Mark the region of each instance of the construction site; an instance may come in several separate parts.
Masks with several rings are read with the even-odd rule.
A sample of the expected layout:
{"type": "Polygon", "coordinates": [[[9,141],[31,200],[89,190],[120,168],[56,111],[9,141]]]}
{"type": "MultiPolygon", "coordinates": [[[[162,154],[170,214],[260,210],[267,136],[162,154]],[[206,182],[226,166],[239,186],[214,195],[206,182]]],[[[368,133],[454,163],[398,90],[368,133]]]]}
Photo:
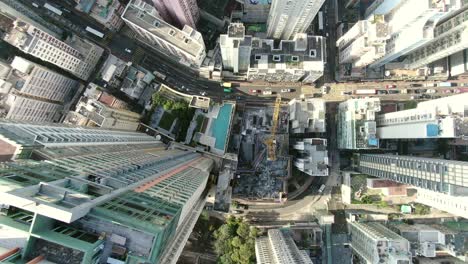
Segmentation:
{"type": "Polygon", "coordinates": [[[237,125],[239,125],[238,146],[238,165],[233,182],[233,197],[242,200],[265,202],[283,201],[287,188],[287,181],[291,174],[291,158],[288,153],[289,149],[289,137],[288,133],[289,113],[287,105],[281,102],[281,98],[279,96],[273,104],[257,104],[247,103],[239,107],[240,118],[237,125]]]}

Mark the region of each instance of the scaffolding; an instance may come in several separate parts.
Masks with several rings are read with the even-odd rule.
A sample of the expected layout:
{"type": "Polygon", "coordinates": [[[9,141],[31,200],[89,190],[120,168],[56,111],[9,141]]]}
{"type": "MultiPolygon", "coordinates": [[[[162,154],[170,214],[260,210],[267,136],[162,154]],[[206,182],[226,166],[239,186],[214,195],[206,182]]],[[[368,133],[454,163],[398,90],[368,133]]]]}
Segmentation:
{"type": "Polygon", "coordinates": [[[276,156],[276,141],[275,136],[276,138],[276,132],[278,124],[280,110],[281,102],[281,97],[278,93],[278,95],[275,101],[274,110],[272,121],[271,134],[265,141],[265,143],[267,147],[267,160],[271,161],[275,161],[277,157],[276,156]]]}

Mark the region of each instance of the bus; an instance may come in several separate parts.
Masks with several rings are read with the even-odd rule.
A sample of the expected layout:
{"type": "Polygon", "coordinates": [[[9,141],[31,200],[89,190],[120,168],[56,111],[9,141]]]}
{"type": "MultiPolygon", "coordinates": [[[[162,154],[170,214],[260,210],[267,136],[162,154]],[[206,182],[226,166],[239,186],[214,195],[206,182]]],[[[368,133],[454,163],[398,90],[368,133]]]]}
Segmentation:
{"type": "Polygon", "coordinates": [[[47,3],[45,3],[44,5],[44,9],[45,8],[56,14],[60,16],[62,15],[62,11],[59,9],[47,3]]]}
{"type": "Polygon", "coordinates": [[[323,12],[321,11],[319,11],[318,16],[318,20],[319,30],[323,30],[324,29],[323,20],[323,12]]]}
{"type": "Polygon", "coordinates": [[[224,92],[227,93],[231,93],[232,91],[232,89],[230,88],[224,88],[224,92]]]}
{"type": "Polygon", "coordinates": [[[92,28],[88,26],[87,26],[85,30],[90,33],[100,38],[103,38],[104,37],[104,33],[103,33],[92,28]]]}
{"type": "Polygon", "coordinates": [[[359,90],[354,90],[354,94],[357,95],[367,95],[376,94],[376,90],[374,89],[357,89],[359,90]]]}

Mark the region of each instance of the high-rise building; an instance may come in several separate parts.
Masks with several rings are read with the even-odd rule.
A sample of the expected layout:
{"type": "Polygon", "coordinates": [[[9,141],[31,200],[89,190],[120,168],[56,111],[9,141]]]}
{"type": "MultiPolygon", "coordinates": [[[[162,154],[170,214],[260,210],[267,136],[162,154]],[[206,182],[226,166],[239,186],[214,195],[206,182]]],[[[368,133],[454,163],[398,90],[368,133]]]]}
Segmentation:
{"type": "Polygon", "coordinates": [[[385,53],[386,40],[390,37],[389,30],[389,25],[385,21],[383,15],[375,15],[366,20],[359,21],[339,39],[336,44],[339,50],[339,64],[352,64],[352,67],[360,68],[369,65],[384,55],[385,53]]]}
{"type": "Polygon", "coordinates": [[[199,68],[206,56],[205,45],[201,34],[189,25],[185,25],[181,31],[175,27],[164,21],[153,6],[142,0],[131,0],[127,6],[122,16],[124,22],[139,35],[139,39],[150,47],[168,56],[182,64],[196,68],[199,68]]]}
{"type": "Polygon", "coordinates": [[[380,111],[380,98],[363,98],[361,99],[350,99],[339,104],[337,119],[338,124],[337,133],[338,149],[345,149],[356,150],[359,149],[377,149],[379,146],[379,140],[376,133],[376,113],[380,111]]]}
{"type": "Polygon", "coordinates": [[[274,0],[272,3],[267,23],[267,36],[270,38],[288,40],[293,38],[298,33],[302,33],[306,32],[325,0],[291,0],[287,1],[281,0],[274,0]]]}
{"type": "Polygon", "coordinates": [[[79,89],[80,85],[78,81],[66,77],[51,70],[20,57],[15,57],[10,64],[0,61],[0,93],[3,98],[0,102],[0,117],[9,119],[40,122],[50,122],[59,120],[63,113],[64,108],[64,104],[68,103],[79,89]]]}
{"type": "Polygon", "coordinates": [[[313,264],[306,251],[299,250],[290,233],[286,230],[274,229],[269,229],[268,232],[268,237],[261,237],[256,239],[255,244],[256,259],[258,264],[278,263],[279,264],[313,264]]]}
{"type": "Polygon", "coordinates": [[[200,12],[196,0],[153,0],[154,5],[159,13],[167,22],[174,21],[178,26],[182,28],[186,25],[191,27],[191,28],[195,29],[200,16],[200,12]]]}
{"type": "Polygon", "coordinates": [[[11,232],[18,235],[9,241],[1,240],[0,247],[11,246],[13,242],[21,250],[8,258],[9,262],[39,260],[61,263],[77,264],[82,263],[161,263],[161,258],[168,252],[172,253],[169,263],[175,263],[189,236],[180,236],[187,233],[187,227],[193,227],[206,200],[202,196],[214,161],[194,152],[175,149],[169,150],[160,147],[157,141],[138,147],[130,147],[116,151],[104,151],[58,158],[40,162],[24,160],[1,164],[0,173],[1,187],[0,194],[3,211],[0,217],[3,232],[11,232]]]}
{"type": "Polygon", "coordinates": [[[359,256],[366,263],[371,263],[375,264],[379,263],[396,264],[408,264],[412,263],[411,259],[410,246],[409,241],[379,223],[373,222],[364,223],[362,222],[348,222],[348,226],[351,236],[351,245],[353,252],[359,256]]]}
{"type": "Polygon", "coordinates": [[[302,98],[298,99],[293,99],[288,103],[290,116],[289,116],[291,132],[295,134],[300,133],[322,133],[326,132],[326,127],[325,112],[326,114],[325,102],[323,99],[315,98],[302,98]]]}
{"type": "Polygon", "coordinates": [[[105,26],[108,29],[112,31],[117,31],[123,26],[123,22],[121,17],[124,7],[118,0],[110,0],[112,1],[104,0],[96,0],[92,1],[84,0],[75,0],[77,4],[76,8],[80,11],[88,14],[98,22],[105,26]]]}
{"type": "Polygon", "coordinates": [[[468,108],[468,94],[460,94],[433,100],[418,103],[416,108],[407,110],[394,112],[380,115],[377,118],[377,134],[380,139],[406,139],[429,138],[451,138],[462,137],[468,134],[468,120],[465,116],[465,109],[468,108]]]}
{"type": "Polygon", "coordinates": [[[250,58],[252,47],[252,36],[245,36],[245,26],[241,23],[231,23],[228,28],[227,34],[220,34],[220,48],[222,57],[223,65],[223,70],[231,71],[236,74],[239,73],[245,73],[248,71],[250,63],[250,58]]]}
{"type": "Polygon", "coordinates": [[[0,26],[0,30],[5,32],[3,40],[24,52],[45,61],[53,64],[72,74],[81,79],[86,80],[91,76],[104,50],[95,44],[87,40],[78,37],[74,35],[69,36],[64,42],[60,37],[50,32],[46,32],[39,27],[16,18],[0,13],[0,16],[3,22],[0,26]]]}
{"type": "Polygon", "coordinates": [[[305,173],[311,176],[329,176],[328,161],[327,140],[319,138],[305,138],[295,142],[292,147],[297,153],[294,158],[294,166],[305,173]]]}
{"type": "Polygon", "coordinates": [[[326,58],[326,42],[324,37],[308,35],[304,33],[296,34],[292,40],[282,40],[278,42],[272,39],[262,39],[244,34],[245,28],[240,22],[229,25],[228,34],[221,35],[220,40],[220,47],[223,63],[224,70],[231,71],[236,74],[240,75],[246,73],[246,79],[250,81],[285,82],[299,82],[310,83],[314,82],[323,75],[326,58]]]}
{"type": "Polygon", "coordinates": [[[465,5],[457,14],[452,17],[440,21],[436,26],[434,30],[434,38],[429,42],[420,48],[417,49],[410,53],[404,62],[406,67],[410,69],[415,69],[419,68],[443,58],[464,50],[468,48],[468,5],[465,5]]]}

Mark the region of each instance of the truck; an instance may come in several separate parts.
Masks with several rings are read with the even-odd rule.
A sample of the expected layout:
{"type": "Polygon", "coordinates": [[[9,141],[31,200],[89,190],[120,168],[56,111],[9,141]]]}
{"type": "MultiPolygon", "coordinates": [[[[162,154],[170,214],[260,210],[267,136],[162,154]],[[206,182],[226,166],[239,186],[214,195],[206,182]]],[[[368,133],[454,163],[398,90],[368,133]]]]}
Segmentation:
{"type": "Polygon", "coordinates": [[[157,77],[163,80],[164,80],[168,77],[166,75],[160,72],[156,71],[154,71],[153,74],[157,77]]]}
{"type": "Polygon", "coordinates": [[[224,82],[220,85],[223,87],[227,88],[231,88],[232,86],[233,85],[229,82],[224,82]]]}
{"type": "Polygon", "coordinates": [[[45,8],[54,13],[60,16],[62,15],[62,11],[59,9],[47,3],[45,3],[44,5],[44,9],[45,8]]]}
{"type": "Polygon", "coordinates": [[[357,89],[359,90],[354,90],[354,94],[357,95],[369,95],[376,94],[376,90],[374,89],[357,89]]]}
{"type": "Polygon", "coordinates": [[[87,26],[85,30],[90,33],[100,38],[103,38],[104,37],[104,33],[101,32],[88,26],[87,26]]]}

